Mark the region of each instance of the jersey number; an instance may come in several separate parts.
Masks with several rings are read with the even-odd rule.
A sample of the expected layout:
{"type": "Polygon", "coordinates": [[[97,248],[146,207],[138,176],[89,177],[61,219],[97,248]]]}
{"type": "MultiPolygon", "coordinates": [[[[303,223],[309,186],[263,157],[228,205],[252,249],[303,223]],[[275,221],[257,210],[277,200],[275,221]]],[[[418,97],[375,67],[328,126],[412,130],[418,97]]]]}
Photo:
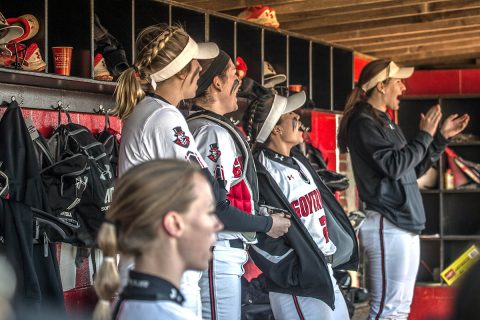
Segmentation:
{"type": "Polygon", "coordinates": [[[327,244],[329,241],[329,236],[328,234],[327,219],[325,215],[319,219],[320,223],[320,224],[323,228],[323,234],[325,238],[327,244]]]}

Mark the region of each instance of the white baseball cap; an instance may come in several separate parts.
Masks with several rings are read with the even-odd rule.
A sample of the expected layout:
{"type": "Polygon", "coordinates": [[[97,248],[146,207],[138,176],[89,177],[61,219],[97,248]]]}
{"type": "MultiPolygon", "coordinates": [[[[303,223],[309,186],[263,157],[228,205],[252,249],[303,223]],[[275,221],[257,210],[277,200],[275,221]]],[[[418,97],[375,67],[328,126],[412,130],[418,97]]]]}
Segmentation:
{"type": "Polygon", "coordinates": [[[277,74],[275,70],[271,64],[267,61],[264,61],[263,65],[264,79],[264,87],[268,88],[272,88],[276,85],[282,83],[286,81],[286,76],[283,74],[277,74]]]}
{"type": "Polygon", "coordinates": [[[264,143],[268,138],[275,125],[277,124],[281,116],[296,110],[301,107],[305,103],[306,99],[306,95],[304,91],[291,95],[288,98],[275,94],[271,109],[258,135],[257,136],[256,141],[260,143],[264,143]]]}
{"type": "Polygon", "coordinates": [[[201,60],[208,59],[212,59],[216,57],[219,53],[219,49],[217,45],[213,42],[203,43],[197,43],[189,36],[189,41],[185,47],[178,56],[162,69],[154,73],[150,76],[151,80],[151,84],[154,89],[156,88],[156,82],[160,82],[170,78],[176,74],[184,68],[191,60],[196,59],[201,60]]]}
{"type": "Polygon", "coordinates": [[[414,71],[414,67],[400,67],[391,61],[386,68],[382,70],[376,75],[371,79],[361,86],[362,90],[366,92],[371,89],[377,85],[377,83],[381,82],[389,78],[405,79],[410,77],[414,71]]]}

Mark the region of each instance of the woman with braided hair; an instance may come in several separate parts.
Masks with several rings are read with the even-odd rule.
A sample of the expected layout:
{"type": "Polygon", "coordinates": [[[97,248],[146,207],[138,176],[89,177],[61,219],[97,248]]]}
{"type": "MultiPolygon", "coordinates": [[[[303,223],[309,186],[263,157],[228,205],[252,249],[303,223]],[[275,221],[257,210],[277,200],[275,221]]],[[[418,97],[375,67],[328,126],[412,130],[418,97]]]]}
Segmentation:
{"type": "Polygon", "coordinates": [[[108,222],[103,223],[97,238],[98,245],[104,254],[103,262],[95,280],[95,289],[100,299],[94,312],[94,320],[161,319],[175,320],[184,319],[198,319],[195,314],[181,306],[184,298],[178,288],[183,272],[188,269],[201,270],[206,267],[211,256],[210,247],[216,239],[215,234],[222,226],[214,213],[215,203],[209,182],[200,171],[184,161],[174,160],[152,160],[141,164],[131,169],[122,176],[117,183],[111,206],[107,214],[108,222]],[[123,289],[112,316],[110,301],[119,288],[120,284],[115,258],[118,251],[135,257],[135,268],[130,272],[128,285],[123,289]]]}
{"type": "MultiPolygon", "coordinates": [[[[180,159],[205,168],[204,163],[198,154],[197,148],[183,116],[177,108],[181,100],[194,97],[201,67],[197,59],[209,59],[218,55],[218,47],[212,43],[196,43],[180,26],[169,26],[161,24],[148,27],[140,32],[136,40],[136,58],[132,67],[124,71],[119,77],[116,89],[116,97],[117,105],[114,111],[119,118],[123,120],[122,137],[119,150],[119,176],[132,167],[149,160],[164,158],[180,159]]],[[[187,271],[182,279],[181,290],[186,299],[185,305],[200,316],[201,313],[200,291],[198,284],[201,272],[187,271]]],[[[122,285],[126,284],[129,269],[133,267],[133,258],[122,255],[119,263],[122,285]]],[[[165,190],[158,190],[159,194],[165,190]]]]}
{"type": "Polygon", "coordinates": [[[260,97],[251,104],[246,117],[245,131],[254,143],[254,154],[258,177],[260,213],[270,214],[273,208],[282,209],[291,216],[291,225],[287,233],[282,237],[275,239],[264,233],[258,235],[258,243],[251,246],[249,253],[255,263],[265,273],[270,302],[276,320],[313,319],[341,320],[350,319],[345,301],[333,275],[333,269],[357,270],[358,258],[356,235],[345,213],[333,194],[317,174],[307,159],[298,151],[293,148],[303,141],[303,127],[298,114],[294,112],[305,103],[305,93],[301,92],[285,98],[279,95],[265,95],[260,97]]]}

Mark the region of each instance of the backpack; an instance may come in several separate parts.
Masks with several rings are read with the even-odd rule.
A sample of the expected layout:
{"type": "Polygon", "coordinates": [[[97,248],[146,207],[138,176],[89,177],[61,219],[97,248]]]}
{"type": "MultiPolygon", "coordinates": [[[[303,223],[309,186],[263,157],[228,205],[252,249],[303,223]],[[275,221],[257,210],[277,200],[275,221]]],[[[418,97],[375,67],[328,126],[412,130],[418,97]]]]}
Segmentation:
{"type": "MultiPolygon", "coordinates": [[[[97,233],[104,219],[112,199],[113,189],[113,176],[109,158],[102,143],[98,142],[86,127],[72,123],[67,111],[68,123],[59,125],[52,136],[47,142],[50,154],[53,160],[53,164],[45,168],[41,172],[48,198],[48,202],[52,215],[76,228],[74,236],[66,239],[60,239],[59,241],[90,247],[94,245],[97,233]]],[[[60,124],[60,110],[59,112],[59,122],[60,124]]]]}
{"type": "Polygon", "coordinates": [[[119,149],[121,133],[110,127],[109,115],[108,114],[109,110],[105,111],[105,123],[104,130],[100,132],[95,136],[98,141],[102,143],[109,158],[114,178],[114,179],[118,177],[118,167],[119,149]]]}

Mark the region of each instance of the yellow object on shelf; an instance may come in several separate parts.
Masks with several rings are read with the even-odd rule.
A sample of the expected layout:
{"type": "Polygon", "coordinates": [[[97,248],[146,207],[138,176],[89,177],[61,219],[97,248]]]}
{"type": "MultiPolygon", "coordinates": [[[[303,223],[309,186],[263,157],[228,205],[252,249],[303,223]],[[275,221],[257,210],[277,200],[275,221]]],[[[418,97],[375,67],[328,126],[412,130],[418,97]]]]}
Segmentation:
{"type": "Polygon", "coordinates": [[[476,245],[473,245],[468,249],[458,258],[450,265],[446,269],[442,271],[441,276],[445,281],[449,285],[450,285],[460,278],[462,274],[466,272],[471,266],[476,261],[480,258],[479,251],[476,245]]]}

